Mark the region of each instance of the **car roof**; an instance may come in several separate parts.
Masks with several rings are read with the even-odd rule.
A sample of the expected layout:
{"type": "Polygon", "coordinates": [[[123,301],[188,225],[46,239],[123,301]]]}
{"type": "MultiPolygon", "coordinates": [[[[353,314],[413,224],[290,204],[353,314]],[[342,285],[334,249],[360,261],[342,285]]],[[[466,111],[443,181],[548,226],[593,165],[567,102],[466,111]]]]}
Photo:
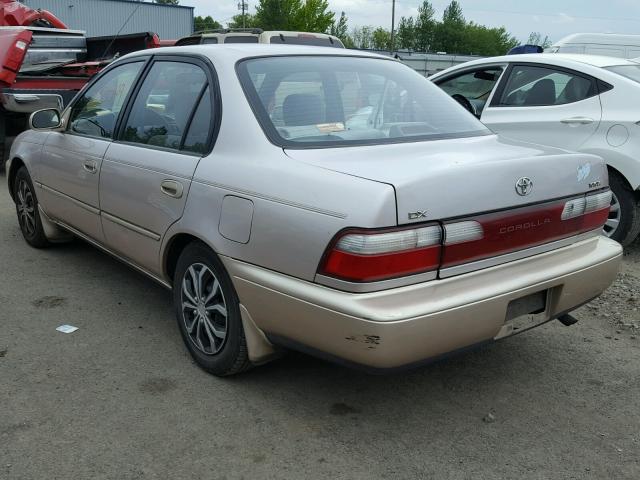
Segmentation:
{"type": "Polygon", "coordinates": [[[199,55],[234,62],[247,58],[258,57],[302,55],[366,57],[393,60],[391,57],[368,52],[330,47],[293,45],[253,44],[206,44],[204,45],[193,45],[174,47],[166,47],[139,51],[125,56],[129,58],[154,54],[186,54],[199,55]]]}
{"type": "Polygon", "coordinates": [[[624,46],[636,46],[640,45],[640,35],[636,34],[595,33],[574,33],[563,38],[554,43],[553,46],[561,46],[574,43],[583,44],[615,45],[624,46]]]}
{"type": "Polygon", "coordinates": [[[579,54],[547,53],[534,53],[532,54],[508,55],[484,58],[460,64],[437,73],[434,76],[478,65],[525,62],[530,63],[543,63],[578,68],[579,64],[583,64],[601,68],[605,67],[625,65],[633,65],[637,66],[638,62],[622,58],[602,56],[579,54]]]}

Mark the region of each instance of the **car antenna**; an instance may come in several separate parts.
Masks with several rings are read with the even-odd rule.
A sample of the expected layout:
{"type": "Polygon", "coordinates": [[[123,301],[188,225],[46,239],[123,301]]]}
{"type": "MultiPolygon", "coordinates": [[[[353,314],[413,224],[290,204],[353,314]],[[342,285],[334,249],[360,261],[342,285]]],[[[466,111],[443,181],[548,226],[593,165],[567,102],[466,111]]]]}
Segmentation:
{"type": "Polygon", "coordinates": [[[102,56],[99,58],[104,58],[107,54],[107,53],[114,43],[119,37],[121,33],[124,29],[135,13],[136,13],[143,3],[144,2],[140,2],[127,18],[111,41],[105,49],[102,56]]]}

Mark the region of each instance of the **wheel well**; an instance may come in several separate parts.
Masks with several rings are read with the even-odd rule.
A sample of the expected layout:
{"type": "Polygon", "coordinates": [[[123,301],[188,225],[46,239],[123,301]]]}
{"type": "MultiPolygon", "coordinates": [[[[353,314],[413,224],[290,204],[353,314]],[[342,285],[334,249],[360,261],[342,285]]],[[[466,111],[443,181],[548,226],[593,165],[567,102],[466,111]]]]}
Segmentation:
{"type": "Polygon", "coordinates": [[[19,158],[12,159],[10,170],[7,173],[9,192],[13,200],[15,201],[13,189],[13,184],[18,171],[23,165],[24,167],[24,162],[19,158]]]}
{"type": "Polygon", "coordinates": [[[634,191],[626,178],[620,171],[613,167],[609,165],[607,165],[607,167],[610,177],[612,172],[613,173],[614,173],[623,180],[626,184],[630,191],[632,191],[638,201],[640,201],[640,190],[636,190],[634,191]]]}
{"type": "Polygon", "coordinates": [[[192,243],[201,243],[206,245],[202,240],[195,236],[182,233],[175,236],[170,240],[165,257],[165,273],[172,281],[174,276],[178,260],[181,254],[188,245],[192,243]]]}

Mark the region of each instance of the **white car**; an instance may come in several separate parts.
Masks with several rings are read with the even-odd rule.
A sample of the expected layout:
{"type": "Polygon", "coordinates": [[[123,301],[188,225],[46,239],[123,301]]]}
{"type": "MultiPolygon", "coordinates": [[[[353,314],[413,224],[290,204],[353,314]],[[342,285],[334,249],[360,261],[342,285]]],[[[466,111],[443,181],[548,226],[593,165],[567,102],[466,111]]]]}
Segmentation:
{"type": "Polygon", "coordinates": [[[505,137],[598,155],[604,158],[608,166],[611,188],[614,194],[609,217],[604,229],[605,234],[627,246],[640,231],[640,63],[620,58],[553,53],[517,55],[487,58],[461,64],[433,75],[430,79],[458,101],[495,132],[505,137]]]}

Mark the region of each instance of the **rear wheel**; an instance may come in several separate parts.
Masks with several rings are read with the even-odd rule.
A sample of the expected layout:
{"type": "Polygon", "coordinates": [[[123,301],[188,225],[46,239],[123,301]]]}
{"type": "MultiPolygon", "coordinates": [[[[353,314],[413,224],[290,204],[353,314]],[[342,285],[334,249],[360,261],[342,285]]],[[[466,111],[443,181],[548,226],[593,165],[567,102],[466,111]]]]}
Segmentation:
{"type": "Polygon", "coordinates": [[[192,243],[185,248],[178,261],[174,278],[173,290],[175,311],[180,331],[188,350],[198,365],[210,373],[220,376],[227,376],[242,372],[250,367],[246,342],[239,307],[239,301],[230,279],[219,259],[209,248],[200,243],[192,243]]]}
{"type": "Polygon", "coordinates": [[[640,205],[635,193],[623,177],[618,173],[614,171],[610,171],[609,180],[611,189],[613,194],[609,217],[604,227],[604,234],[625,246],[629,245],[640,233],[640,205]]]}
{"type": "Polygon", "coordinates": [[[22,166],[18,171],[14,180],[13,186],[13,190],[19,224],[24,238],[30,245],[36,248],[43,248],[49,245],[48,241],[43,228],[38,208],[38,203],[32,181],[26,167],[22,166]]]}

